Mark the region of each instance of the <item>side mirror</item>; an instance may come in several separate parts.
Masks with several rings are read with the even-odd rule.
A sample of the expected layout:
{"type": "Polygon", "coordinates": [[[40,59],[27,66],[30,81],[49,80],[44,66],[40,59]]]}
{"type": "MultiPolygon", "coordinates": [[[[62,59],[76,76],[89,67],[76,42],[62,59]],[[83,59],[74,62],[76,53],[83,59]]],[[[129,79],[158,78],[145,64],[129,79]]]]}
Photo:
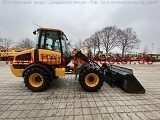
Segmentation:
{"type": "Polygon", "coordinates": [[[35,35],[36,35],[36,30],[32,33],[35,35]]]}

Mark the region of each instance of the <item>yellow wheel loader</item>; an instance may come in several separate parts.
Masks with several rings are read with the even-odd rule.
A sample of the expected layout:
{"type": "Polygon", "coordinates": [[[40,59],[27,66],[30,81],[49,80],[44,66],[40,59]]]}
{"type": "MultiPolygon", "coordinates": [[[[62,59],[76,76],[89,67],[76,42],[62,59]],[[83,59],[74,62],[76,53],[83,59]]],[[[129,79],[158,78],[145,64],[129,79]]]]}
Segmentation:
{"type": "Polygon", "coordinates": [[[4,61],[13,59],[14,53],[15,55],[14,51],[8,50],[6,51],[0,51],[0,61],[4,61]]]}
{"type": "Polygon", "coordinates": [[[104,80],[111,85],[116,85],[120,87],[125,91],[129,93],[145,93],[145,89],[143,87],[134,76],[132,70],[130,69],[120,67],[106,64],[100,65],[86,56],[80,51],[74,48],[72,54],[68,51],[67,38],[63,31],[58,29],[46,28],[39,28],[33,33],[37,35],[36,48],[27,50],[17,53],[14,57],[12,64],[10,64],[10,68],[13,74],[18,77],[23,77],[25,85],[28,89],[34,92],[40,92],[45,90],[50,84],[52,80],[56,79],[60,76],[65,76],[69,69],[67,65],[72,61],[74,65],[74,68],[72,72],[79,76],[79,82],[82,87],[85,91],[92,92],[98,91],[103,85],[104,80]]]}

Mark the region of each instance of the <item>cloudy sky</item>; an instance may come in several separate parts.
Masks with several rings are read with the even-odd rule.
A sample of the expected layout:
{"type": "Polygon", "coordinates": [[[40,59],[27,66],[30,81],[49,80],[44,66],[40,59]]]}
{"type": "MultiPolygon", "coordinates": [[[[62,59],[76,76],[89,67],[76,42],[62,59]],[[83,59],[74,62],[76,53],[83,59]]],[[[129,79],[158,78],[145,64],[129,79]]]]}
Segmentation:
{"type": "Polygon", "coordinates": [[[118,0],[109,0],[102,4],[103,0],[94,0],[96,4],[90,0],[45,0],[47,1],[39,0],[0,0],[0,37],[7,37],[12,38],[16,42],[24,38],[28,37],[34,40],[35,36],[31,33],[38,27],[33,24],[34,23],[44,27],[60,28],[63,32],[64,31],[68,38],[75,42],[79,39],[83,40],[88,37],[95,32],[104,28],[105,27],[114,25],[124,30],[127,27],[132,27],[134,31],[136,31],[139,38],[141,42],[140,50],[134,50],[141,53],[146,45],[150,53],[152,48],[152,42],[153,44],[153,52],[157,54],[159,45],[159,54],[160,52],[160,1],[156,0],[118,0]],[[131,4],[130,1],[135,1],[131,4]],[[77,4],[74,2],[80,2],[77,4]]]}

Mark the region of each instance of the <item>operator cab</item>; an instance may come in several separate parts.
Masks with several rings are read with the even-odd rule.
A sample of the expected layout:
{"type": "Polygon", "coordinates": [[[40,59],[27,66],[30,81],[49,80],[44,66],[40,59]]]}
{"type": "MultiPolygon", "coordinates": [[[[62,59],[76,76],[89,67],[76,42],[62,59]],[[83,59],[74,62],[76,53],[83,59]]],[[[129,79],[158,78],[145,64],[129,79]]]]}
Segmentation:
{"type": "Polygon", "coordinates": [[[36,45],[38,46],[35,46],[39,49],[45,49],[59,52],[65,54],[69,53],[68,52],[67,42],[68,40],[66,36],[61,30],[57,29],[42,28],[38,28],[40,29],[36,29],[38,30],[33,33],[37,35],[36,42],[37,42],[36,45]]]}
{"type": "Polygon", "coordinates": [[[35,31],[32,33],[37,35],[36,40],[36,48],[39,49],[44,49],[53,51],[61,53],[61,56],[64,58],[70,59],[69,56],[70,58],[70,54],[68,49],[67,42],[68,40],[66,36],[62,31],[58,29],[46,28],[41,28],[37,29],[37,31],[35,31]]]}

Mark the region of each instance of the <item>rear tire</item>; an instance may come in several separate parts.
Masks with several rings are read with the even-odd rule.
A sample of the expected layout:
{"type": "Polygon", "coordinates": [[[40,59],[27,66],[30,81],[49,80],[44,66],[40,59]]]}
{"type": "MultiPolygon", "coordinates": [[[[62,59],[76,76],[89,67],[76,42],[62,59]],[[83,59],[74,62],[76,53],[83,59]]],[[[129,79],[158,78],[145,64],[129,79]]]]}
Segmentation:
{"type": "Polygon", "coordinates": [[[54,79],[58,79],[60,77],[58,76],[54,76],[54,79]]]}
{"type": "Polygon", "coordinates": [[[50,80],[46,71],[40,68],[35,67],[33,68],[28,69],[24,75],[24,82],[26,87],[33,92],[41,92],[45,90],[48,86],[49,84],[49,80],[50,80]]]}
{"type": "Polygon", "coordinates": [[[83,89],[88,92],[94,92],[98,91],[99,88],[100,90],[102,85],[103,87],[103,82],[104,82],[103,78],[103,74],[101,70],[100,69],[95,67],[96,66],[89,66],[87,69],[83,70],[81,74],[79,76],[79,82],[83,89]]]}

